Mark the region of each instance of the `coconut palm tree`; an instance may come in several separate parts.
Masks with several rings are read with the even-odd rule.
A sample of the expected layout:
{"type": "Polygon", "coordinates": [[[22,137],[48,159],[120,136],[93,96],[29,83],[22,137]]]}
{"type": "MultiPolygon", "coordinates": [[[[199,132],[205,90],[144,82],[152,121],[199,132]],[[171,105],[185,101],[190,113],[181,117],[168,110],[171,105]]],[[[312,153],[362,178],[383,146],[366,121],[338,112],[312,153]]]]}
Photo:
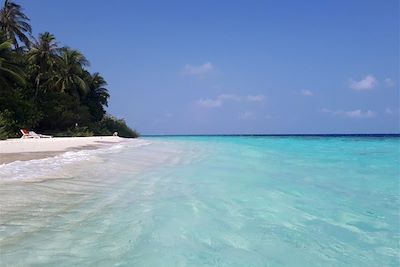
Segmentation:
{"type": "Polygon", "coordinates": [[[69,93],[78,97],[81,97],[88,93],[89,89],[87,84],[84,79],[85,79],[85,74],[84,67],[89,65],[88,61],[83,54],[76,50],[66,47],[61,49],[60,56],[57,61],[54,67],[55,71],[54,84],[54,88],[59,91],[69,93]]]}
{"type": "Polygon", "coordinates": [[[0,90],[10,88],[15,85],[25,85],[25,81],[24,74],[19,64],[15,62],[15,53],[11,50],[12,44],[8,41],[1,41],[0,37],[0,90]]]}
{"type": "Polygon", "coordinates": [[[108,89],[104,87],[108,84],[100,74],[96,72],[90,76],[90,80],[87,82],[89,87],[90,92],[89,93],[90,96],[96,98],[101,105],[108,106],[108,99],[110,95],[109,96],[108,89]]]}
{"type": "Polygon", "coordinates": [[[30,42],[29,38],[32,33],[32,29],[29,23],[29,19],[23,12],[21,6],[15,3],[11,0],[5,0],[4,5],[0,10],[0,30],[6,34],[7,39],[11,40],[11,41],[16,49],[19,49],[20,47],[18,40],[23,43],[26,47],[30,48],[30,42]]]}
{"type": "Polygon", "coordinates": [[[51,77],[54,65],[55,64],[60,53],[60,49],[54,35],[47,32],[44,33],[39,35],[39,38],[32,43],[32,47],[27,55],[28,61],[32,68],[32,74],[34,77],[34,81],[36,89],[36,95],[43,82],[51,81],[51,77]]]}
{"type": "Polygon", "coordinates": [[[88,106],[93,119],[96,121],[100,121],[103,117],[106,112],[104,109],[104,106],[108,106],[108,99],[110,96],[107,89],[105,87],[107,83],[102,76],[98,73],[91,74],[93,75],[88,74],[86,81],[88,85],[89,91],[84,100],[84,103],[88,106]]]}

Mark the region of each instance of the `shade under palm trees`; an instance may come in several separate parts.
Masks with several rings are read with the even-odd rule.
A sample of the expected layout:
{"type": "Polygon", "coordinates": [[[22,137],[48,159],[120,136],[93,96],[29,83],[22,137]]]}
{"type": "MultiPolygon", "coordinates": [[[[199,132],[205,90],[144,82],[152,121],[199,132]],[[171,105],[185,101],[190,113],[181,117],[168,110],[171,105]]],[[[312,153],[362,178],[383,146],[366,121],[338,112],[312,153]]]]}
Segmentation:
{"type": "Polygon", "coordinates": [[[11,0],[5,0],[4,5],[0,10],[0,30],[6,34],[7,39],[11,40],[11,41],[16,49],[20,48],[19,42],[22,42],[26,47],[30,47],[30,37],[32,33],[32,29],[29,23],[29,19],[23,12],[21,6],[15,3],[11,0]]]}

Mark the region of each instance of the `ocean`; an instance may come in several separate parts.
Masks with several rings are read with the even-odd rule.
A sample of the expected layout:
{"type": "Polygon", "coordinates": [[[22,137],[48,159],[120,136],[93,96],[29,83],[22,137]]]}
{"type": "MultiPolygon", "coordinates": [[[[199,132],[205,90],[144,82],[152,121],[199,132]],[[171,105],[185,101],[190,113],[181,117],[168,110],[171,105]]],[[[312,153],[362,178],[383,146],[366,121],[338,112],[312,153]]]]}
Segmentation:
{"type": "Polygon", "coordinates": [[[172,136],[168,137],[147,137],[105,148],[64,153],[55,157],[0,165],[0,266],[308,266],[374,266],[400,266],[400,138],[395,136],[172,136]]]}

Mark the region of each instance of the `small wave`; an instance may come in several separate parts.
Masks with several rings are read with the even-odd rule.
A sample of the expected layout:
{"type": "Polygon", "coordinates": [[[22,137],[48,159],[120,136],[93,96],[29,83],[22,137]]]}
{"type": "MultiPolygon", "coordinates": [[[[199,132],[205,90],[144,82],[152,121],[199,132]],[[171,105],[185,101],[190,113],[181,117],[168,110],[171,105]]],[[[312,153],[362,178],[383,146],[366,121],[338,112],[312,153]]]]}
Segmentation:
{"type": "Polygon", "coordinates": [[[135,140],[134,142],[128,141],[121,143],[114,144],[110,146],[90,150],[70,151],[51,157],[26,161],[16,161],[6,164],[0,165],[0,182],[21,181],[39,181],[45,179],[68,178],[75,175],[79,168],[73,164],[83,164],[98,163],[103,161],[104,159],[102,155],[113,153],[117,153],[127,148],[138,147],[151,144],[151,142],[142,140],[135,140]],[[72,164],[75,168],[69,168],[72,164]]]}

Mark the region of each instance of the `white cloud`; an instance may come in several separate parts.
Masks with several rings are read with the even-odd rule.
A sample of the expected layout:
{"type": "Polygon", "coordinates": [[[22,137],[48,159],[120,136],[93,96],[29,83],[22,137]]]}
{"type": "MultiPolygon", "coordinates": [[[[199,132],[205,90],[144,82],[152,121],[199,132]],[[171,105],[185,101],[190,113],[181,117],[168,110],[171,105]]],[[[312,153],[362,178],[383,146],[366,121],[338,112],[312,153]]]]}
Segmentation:
{"type": "Polygon", "coordinates": [[[378,80],[372,75],[367,75],[362,79],[358,81],[350,80],[350,88],[359,91],[371,90],[372,89],[378,84],[378,80]]]}
{"type": "Polygon", "coordinates": [[[301,95],[306,96],[313,96],[314,95],[312,91],[308,90],[301,90],[301,95]]]}
{"type": "Polygon", "coordinates": [[[224,100],[229,100],[240,101],[241,99],[241,97],[237,95],[231,94],[221,94],[223,95],[219,95],[218,98],[219,99],[223,101],[224,100]]]}
{"type": "Polygon", "coordinates": [[[199,106],[206,108],[214,108],[222,106],[224,102],[229,101],[240,101],[241,97],[233,94],[222,94],[217,97],[218,98],[213,99],[209,98],[203,99],[198,100],[197,102],[199,106]]]}
{"type": "Polygon", "coordinates": [[[239,119],[247,120],[252,119],[255,117],[254,113],[250,111],[246,111],[244,112],[239,115],[239,119]]]}
{"type": "Polygon", "coordinates": [[[202,107],[207,108],[214,108],[222,106],[225,103],[230,101],[243,102],[241,101],[256,102],[260,102],[264,101],[265,96],[261,95],[249,95],[245,97],[239,95],[231,94],[221,94],[214,99],[210,98],[203,98],[197,101],[197,104],[202,107]]]}
{"type": "Polygon", "coordinates": [[[391,88],[395,86],[395,81],[390,78],[387,78],[384,80],[386,87],[391,88]]]}
{"type": "Polygon", "coordinates": [[[246,98],[247,101],[252,102],[260,102],[264,101],[265,97],[262,95],[248,95],[246,98]]]}
{"type": "Polygon", "coordinates": [[[324,107],[321,111],[325,113],[329,113],[333,115],[336,115],[345,117],[350,118],[373,118],[377,116],[377,113],[374,111],[369,110],[363,111],[360,109],[346,111],[340,110],[332,110],[325,108],[324,107]]]}
{"type": "Polygon", "coordinates": [[[201,99],[197,101],[198,105],[205,108],[214,108],[219,107],[221,106],[223,102],[219,99],[201,99]]]}
{"type": "Polygon", "coordinates": [[[386,108],[385,111],[386,114],[391,115],[395,112],[390,108],[386,108]]]}
{"type": "Polygon", "coordinates": [[[351,118],[372,118],[376,116],[376,113],[374,111],[368,110],[364,112],[362,110],[358,109],[356,110],[348,111],[344,111],[344,115],[351,118]]]}
{"type": "Polygon", "coordinates": [[[198,66],[195,66],[188,64],[184,66],[182,73],[186,75],[199,76],[203,75],[212,71],[214,68],[213,64],[209,62],[207,62],[203,64],[198,66]]]}

